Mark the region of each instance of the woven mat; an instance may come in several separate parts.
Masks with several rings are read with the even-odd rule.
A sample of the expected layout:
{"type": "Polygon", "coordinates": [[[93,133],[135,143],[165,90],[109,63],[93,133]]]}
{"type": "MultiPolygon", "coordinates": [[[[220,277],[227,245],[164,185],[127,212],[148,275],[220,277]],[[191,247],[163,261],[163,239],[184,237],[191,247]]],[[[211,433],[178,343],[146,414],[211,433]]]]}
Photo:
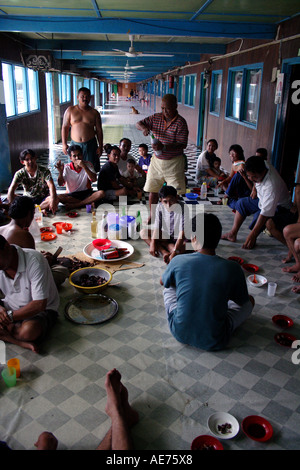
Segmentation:
{"type": "Polygon", "coordinates": [[[145,263],[138,263],[125,260],[121,261],[108,262],[104,261],[92,260],[81,252],[74,254],[73,257],[74,257],[81,261],[89,262],[93,266],[98,265],[106,269],[111,272],[111,274],[115,273],[117,271],[129,269],[139,268],[145,265],[143,264],[145,263]]]}

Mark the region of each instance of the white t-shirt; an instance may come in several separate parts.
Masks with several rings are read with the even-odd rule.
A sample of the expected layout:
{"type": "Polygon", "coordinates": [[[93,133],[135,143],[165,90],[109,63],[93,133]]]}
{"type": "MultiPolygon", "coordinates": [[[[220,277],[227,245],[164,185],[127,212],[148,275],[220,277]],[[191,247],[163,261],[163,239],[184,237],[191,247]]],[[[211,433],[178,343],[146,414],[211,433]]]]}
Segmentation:
{"type": "Polygon", "coordinates": [[[123,176],[127,169],[127,161],[130,159],[136,160],[129,154],[128,153],[126,160],[124,160],[120,157],[118,164],[118,168],[121,175],[123,176]]]}
{"type": "Polygon", "coordinates": [[[133,176],[130,175],[127,169],[123,174],[124,177],[127,178],[139,178],[140,176],[139,172],[135,169],[134,170],[133,176]]]}
{"type": "Polygon", "coordinates": [[[275,213],[277,206],[281,206],[287,209],[290,209],[292,204],[290,194],[287,187],[285,183],[277,171],[273,166],[267,164],[268,170],[262,182],[258,183],[254,183],[257,191],[257,196],[259,199],[259,207],[261,210],[261,215],[268,217],[273,217],[275,213]]]}
{"type": "Polygon", "coordinates": [[[210,167],[208,160],[206,158],[207,150],[204,150],[199,156],[197,161],[197,165],[196,167],[198,171],[204,171],[210,167]]]}
{"type": "Polygon", "coordinates": [[[58,311],[59,303],[59,296],[48,262],[41,253],[33,249],[21,248],[18,246],[14,245],[18,253],[18,267],[14,280],[7,276],[3,270],[0,270],[0,288],[5,296],[3,300],[6,309],[16,310],[26,305],[33,300],[42,300],[47,299],[47,304],[46,309],[58,311]]]}
{"type": "Polygon", "coordinates": [[[179,201],[171,207],[169,211],[160,201],[156,208],[155,220],[154,225],[154,229],[159,229],[163,232],[168,235],[170,239],[177,239],[181,231],[184,231],[184,202],[179,201]]]}
{"type": "MultiPolygon", "coordinates": [[[[79,170],[75,170],[72,162],[64,165],[63,175],[66,185],[67,193],[71,193],[75,192],[84,191],[91,188],[91,181],[88,176],[85,170],[81,167],[79,170]]],[[[94,167],[92,163],[88,161],[85,162],[89,169],[95,173],[94,167]]]]}

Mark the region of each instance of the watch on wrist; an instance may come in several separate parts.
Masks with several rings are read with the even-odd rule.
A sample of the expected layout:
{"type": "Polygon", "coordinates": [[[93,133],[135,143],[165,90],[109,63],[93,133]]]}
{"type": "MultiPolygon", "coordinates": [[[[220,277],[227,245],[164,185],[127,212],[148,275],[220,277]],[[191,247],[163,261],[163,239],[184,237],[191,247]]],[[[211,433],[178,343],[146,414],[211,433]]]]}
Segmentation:
{"type": "Polygon", "coordinates": [[[12,323],[14,321],[13,318],[13,311],[11,310],[7,310],[6,313],[12,323]]]}

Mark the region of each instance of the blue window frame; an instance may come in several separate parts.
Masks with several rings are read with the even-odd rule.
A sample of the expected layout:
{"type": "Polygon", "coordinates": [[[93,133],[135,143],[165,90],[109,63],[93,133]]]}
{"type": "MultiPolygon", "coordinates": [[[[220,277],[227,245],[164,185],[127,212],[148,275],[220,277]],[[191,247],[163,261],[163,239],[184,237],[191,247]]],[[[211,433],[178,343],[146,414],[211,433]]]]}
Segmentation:
{"type": "Polygon", "coordinates": [[[222,71],[213,71],[212,74],[211,90],[210,107],[210,113],[214,114],[218,116],[220,115],[221,100],[222,82],[222,71]]]}
{"type": "Polygon", "coordinates": [[[59,74],[58,78],[59,90],[59,100],[60,104],[63,103],[67,102],[71,100],[71,82],[70,75],[63,74],[59,74]]]}
{"type": "Polygon", "coordinates": [[[177,98],[178,103],[182,103],[182,88],[183,80],[183,76],[179,76],[178,81],[177,98]]]}
{"type": "Polygon", "coordinates": [[[39,91],[38,72],[28,68],[3,62],[2,65],[2,72],[4,85],[4,89],[6,112],[7,117],[12,117],[22,115],[26,113],[34,112],[40,110],[39,91]]]}
{"type": "Polygon", "coordinates": [[[184,104],[188,106],[194,107],[195,106],[196,92],[196,85],[197,77],[196,73],[191,75],[187,75],[185,78],[185,97],[184,104]]]}
{"type": "Polygon", "coordinates": [[[263,64],[259,63],[240,67],[230,68],[228,74],[228,83],[226,107],[226,119],[232,120],[244,125],[255,128],[257,129],[262,78],[263,64]]]}

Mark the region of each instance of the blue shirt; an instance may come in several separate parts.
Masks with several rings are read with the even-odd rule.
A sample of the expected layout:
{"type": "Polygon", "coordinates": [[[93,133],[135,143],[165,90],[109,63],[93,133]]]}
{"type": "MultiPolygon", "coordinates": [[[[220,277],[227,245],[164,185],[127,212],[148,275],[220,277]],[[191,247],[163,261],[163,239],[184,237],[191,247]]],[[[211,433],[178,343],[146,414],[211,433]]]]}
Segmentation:
{"type": "Polygon", "coordinates": [[[246,303],[249,299],[245,277],[241,267],[236,262],[224,259],[218,256],[204,255],[197,252],[190,254],[179,255],[171,260],[162,277],[164,287],[176,287],[177,307],[168,315],[169,326],[173,335],[179,342],[206,350],[214,350],[223,349],[229,341],[230,336],[227,327],[226,317],[228,309],[228,301],[232,300],[239,305],[246,303]]]}
{"type": "Polygon", "coordinates": [[[138,164],[142,169],[147,171],[147,170],[150,164],[152,154],[148,154],[146,158],[146,159],[142,156],[140,156],[138,163],[138,164]],[[148,166],[147,167],[147,168],[144,168],[144,165],[148,166]]]}

